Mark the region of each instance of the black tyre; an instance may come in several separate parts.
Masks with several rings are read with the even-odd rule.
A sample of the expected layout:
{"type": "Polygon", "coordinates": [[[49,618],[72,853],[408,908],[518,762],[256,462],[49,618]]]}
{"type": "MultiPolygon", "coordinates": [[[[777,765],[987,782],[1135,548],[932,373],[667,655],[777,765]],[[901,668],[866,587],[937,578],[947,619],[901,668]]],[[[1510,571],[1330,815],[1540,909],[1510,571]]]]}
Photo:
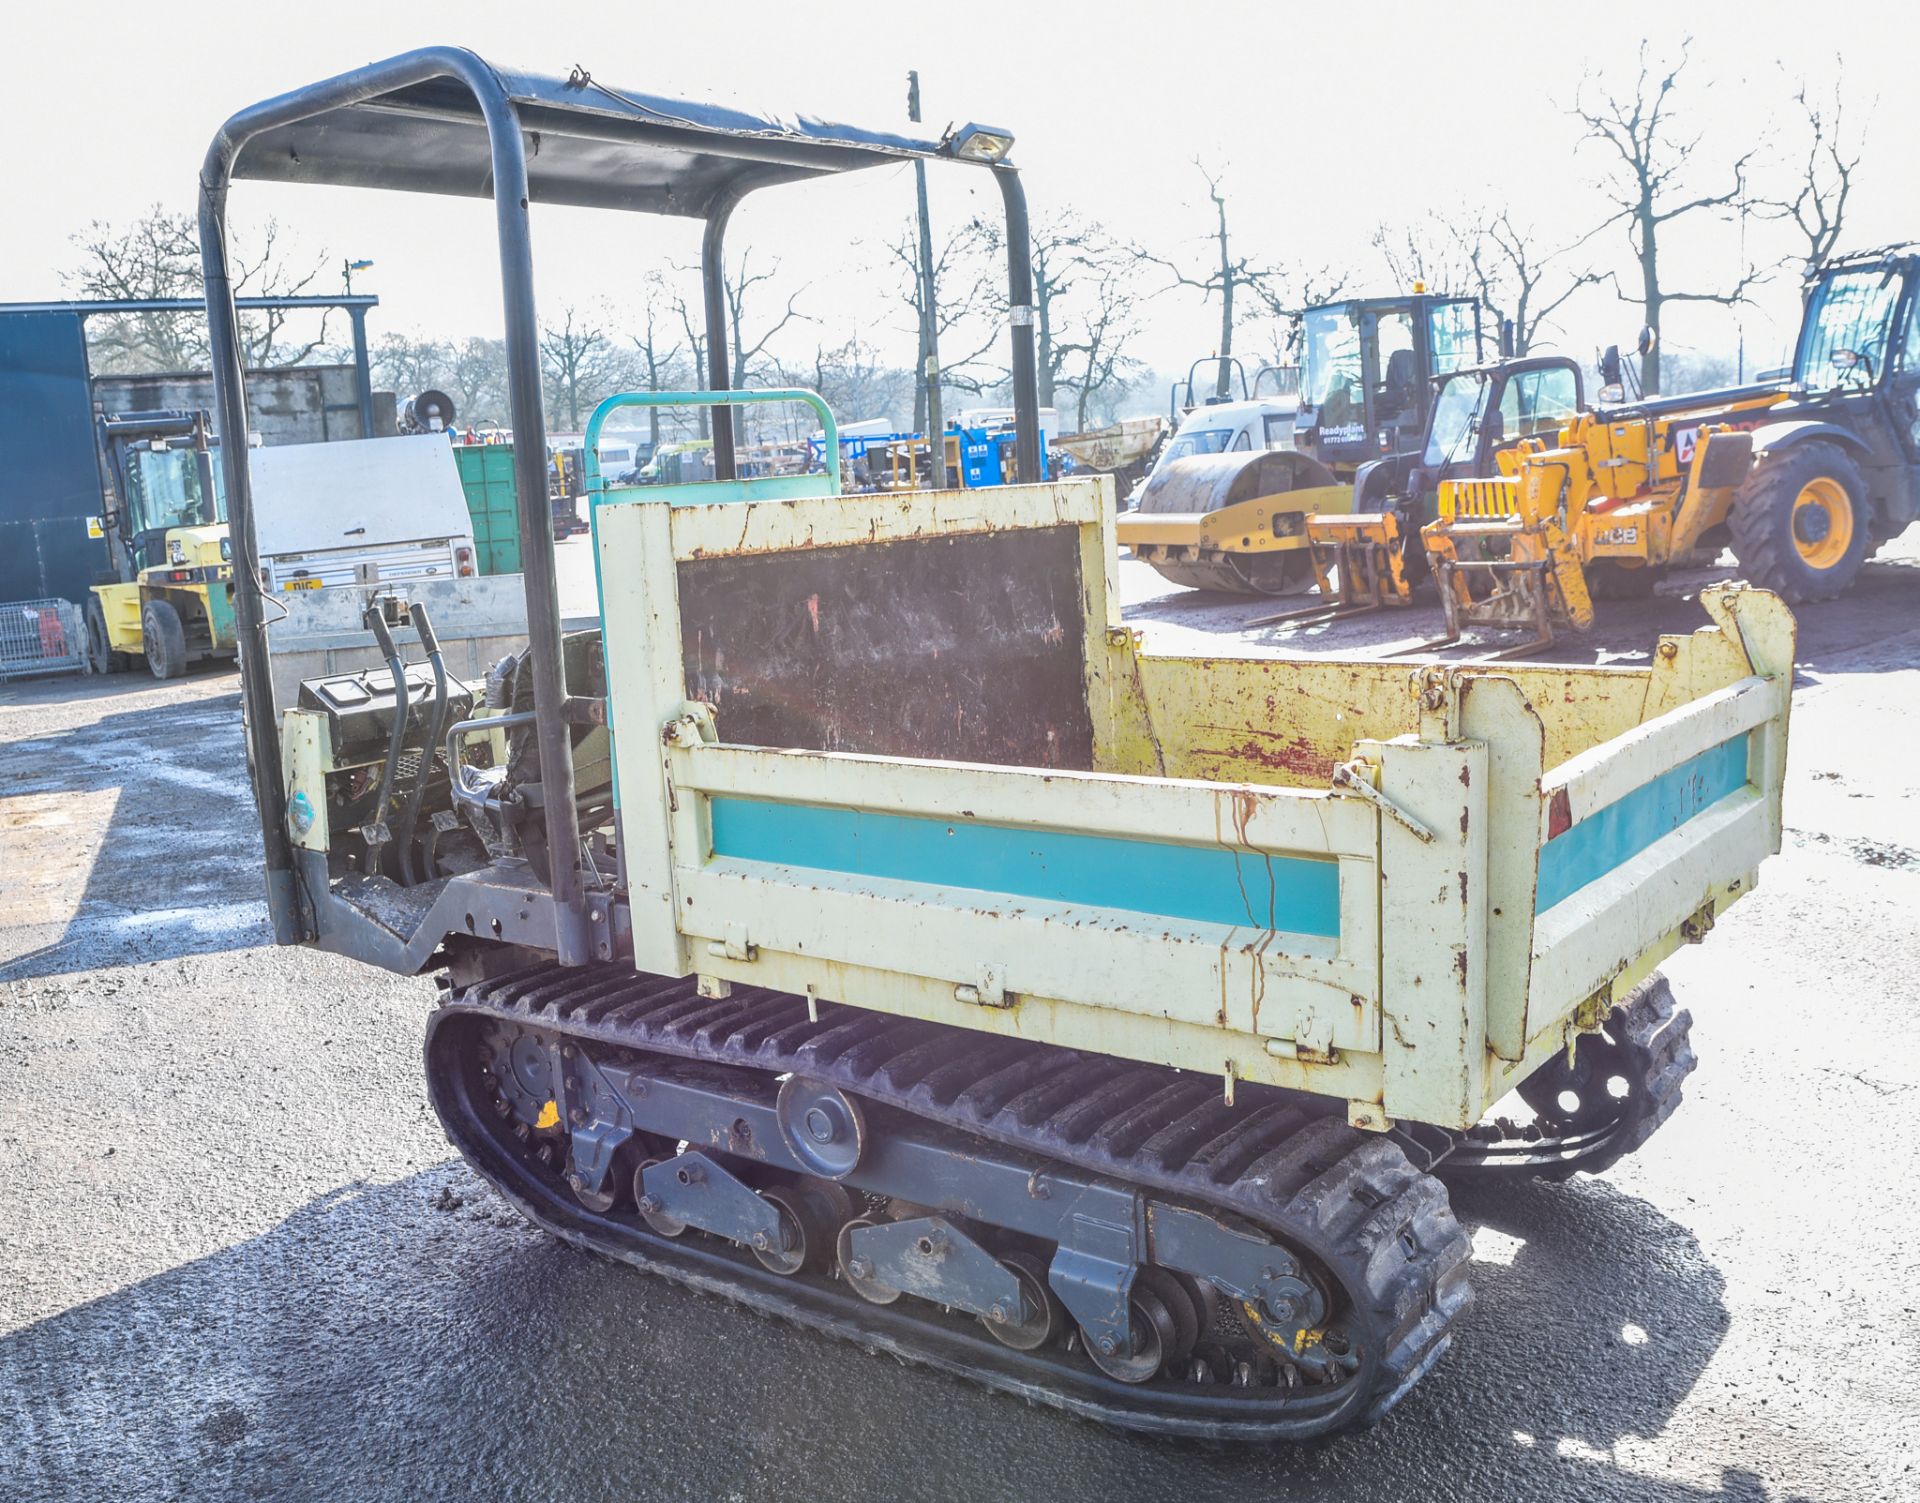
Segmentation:
{"type": "Polygon", "coordinates": [[[103,608],[97,596],[90,596],[86,609],[87,651],[90,670],[95,673],[108,674],[123,671],[127,666],[126,655],[113,651],[103,608]]]}
{"type": "Polygon", "coordinates": [[[1836,597],[1855,579],[1870,549],[1870,514],[1865,483],[1856,462],[1835,444],[1812,439],[1759,463],[1737,491],[1729,521],[1732,548],[1750,582],[1774,591],[1791,604],[1836,597]]]}
{"type": "Polygon", "coordinates": [[[150,600],[144,606],[142,612],[143,644],[148,665],[155,679],[166,680],[181,676],[187,665],[187,648],[184,628],[176,609],[165,600],[150,600]]]}
{"type": "Polygon", "coordinates": [[[1227,556],[1227,566],[1240,587],[1232,592],[1272,596],[1300,593],[1311,587],[1315,578],[1310,557],[1305,549],[1278,552],[1227,556]]]}
{"type": "Polygon", "coordinates": [[[1625,565],[1613,560],[1597,560],[1586,567],[1586,580],[1590,597],[1596,600],[1630,600],[1650,598],[1655,592],[1655,586],[1664,571],[1649,565],[1625,565]]]}

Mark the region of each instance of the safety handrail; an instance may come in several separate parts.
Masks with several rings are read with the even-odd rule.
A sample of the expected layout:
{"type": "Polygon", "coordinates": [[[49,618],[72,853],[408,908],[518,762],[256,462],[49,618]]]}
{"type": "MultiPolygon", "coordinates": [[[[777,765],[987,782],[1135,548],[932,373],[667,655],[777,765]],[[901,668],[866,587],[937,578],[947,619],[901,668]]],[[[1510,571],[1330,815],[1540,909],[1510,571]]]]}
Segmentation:
{"type": "Polygon", "coordinates": [[[742,406],[754,403],[801,402],[813,407],[821,422],[833,495],[843,494],[837,423],[831,410],[819,394],[802,388],[772,388],[734,391],[629,392],[612,395],[597,405],[586,426],[583,441],[587,495],[596,495],[605,491],[597,453],[598,436],[605,421],[616,409],[632,407],[649,408],[685,406],[742,406]]]}

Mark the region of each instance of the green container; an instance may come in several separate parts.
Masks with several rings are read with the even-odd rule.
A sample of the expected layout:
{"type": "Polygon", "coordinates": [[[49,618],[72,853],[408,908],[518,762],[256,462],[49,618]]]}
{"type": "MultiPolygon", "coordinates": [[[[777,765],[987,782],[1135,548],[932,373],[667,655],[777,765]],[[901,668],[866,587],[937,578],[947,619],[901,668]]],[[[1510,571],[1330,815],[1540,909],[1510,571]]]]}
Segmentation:
{"type": "Polygon", "coordinates": [[[455,445],[453,449],[471,519],[479,571],[483,576],[520,572],[521,561],[512,445],[494,444],[490,445],[455,445]]]}

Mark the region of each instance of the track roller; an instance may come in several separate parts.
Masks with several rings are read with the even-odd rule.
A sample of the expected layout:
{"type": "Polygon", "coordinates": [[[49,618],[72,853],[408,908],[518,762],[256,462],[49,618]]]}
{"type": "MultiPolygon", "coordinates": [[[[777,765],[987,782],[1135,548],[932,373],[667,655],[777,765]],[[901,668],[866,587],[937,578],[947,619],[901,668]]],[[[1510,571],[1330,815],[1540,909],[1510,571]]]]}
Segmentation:
{"type": "Polygon", "coordinates": [[[996,1321],[991,1314],[981,1318],[985,1328],[999,1343],[1019,1351],[1029,1351],[1042,1347],[1063,1331],[1068,1323],[1066,1311],[1048,1284],[1045,1267],[1038,1258],[1026,1253],[1013,1253],[1002,1261],[1019,1278],[1022,1308],[1018,1315],[996,1321]]]}
{"type": "Polygon", "coordinates": [[[1144,1384],[1156,1376],[1178,1343],[1180,1332],[1173,1313],[1157,1289],[1137,1278],[1129,1300],[1131,1339],[1129,1349],[1122,1351],[1110,1337],[1095,1339],[1084,1330],[1078,1333],[1090,1359],[1105,1375],[1127,1384],[1144,1384]]]}
{"type": "Polygon", "coordinates": [[[759,1191],[761,1197],[779,1209],[779,1228],[776,1237],[756,1236],[750,1247],[755,1257],[769,1271],[785,1276],[798,1274],[811,1265],[824,1263],[828,1246],[832,1240],[832,1230],[828,1222],[829,1209],[807,1190],[783,1186],[772,1186],[759,1191]]]}
{"type": "Polygon", "coordinates": [[[837,1240],[837,1259],[840,1270],[850,1288],[864,1300],[877,1305],[887,1305],[899,1300],[902,1291],[875,1278],[870,1264],[851,1251],[851,1236],[858,1229],[880,1224],[871,1218],[860,1217],[843,1224],[837,1240]]]}
{"type": "Polygon", "coordinates": [[[662,1208],[658,1197],[647,1192],[644,1185],[644,1176],[647,1169],[666,1160],[651,1157],[641,1162],[634,1171],[632,1183],[636,1206],[643,1221],[654,1232],[662,1237],[679,1238],[688,1228],[688,1223],[666,1213],[662,1208]]]}

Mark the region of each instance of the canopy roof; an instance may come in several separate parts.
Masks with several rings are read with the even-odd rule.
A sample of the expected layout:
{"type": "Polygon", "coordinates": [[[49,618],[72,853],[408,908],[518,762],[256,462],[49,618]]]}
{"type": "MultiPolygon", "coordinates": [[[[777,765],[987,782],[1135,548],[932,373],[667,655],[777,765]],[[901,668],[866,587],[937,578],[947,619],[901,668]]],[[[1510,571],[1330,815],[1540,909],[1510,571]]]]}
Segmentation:
{"type": "MultiPolygon", "coordinates": [[[[954,158],[952,140],[876,131],[812,118],[754,114],[731,106],[675,100],[606,86],[578,67],[565,80],[488,64],[522,121],[533,201],[706,218],[714,207],[754,188],[925,157],[954,158]]],[[[472,91],[458,79],[444,76],[344,104],[293,122],[269,126],[245,141],[232,167],[232,177],[488,197],[493,190],[487,129],[472,91]]]]}

